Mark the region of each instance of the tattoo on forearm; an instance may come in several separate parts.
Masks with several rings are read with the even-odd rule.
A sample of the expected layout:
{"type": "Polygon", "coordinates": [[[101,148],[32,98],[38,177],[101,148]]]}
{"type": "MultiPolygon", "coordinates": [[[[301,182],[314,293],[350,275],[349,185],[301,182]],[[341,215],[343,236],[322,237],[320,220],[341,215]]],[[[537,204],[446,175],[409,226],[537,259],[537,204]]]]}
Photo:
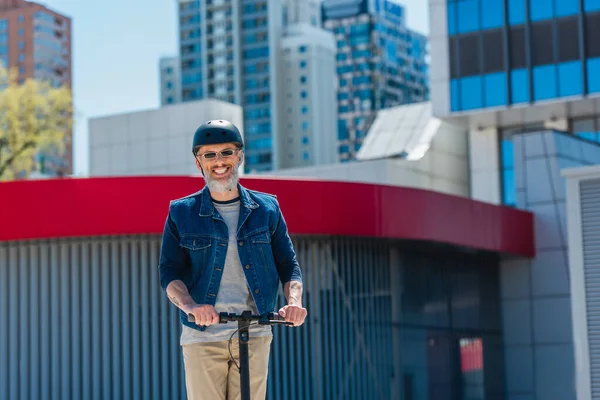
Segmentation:
{"type": "Polygon", "coordinates": [[[177,306],[178,308],[180,305],[180,304],[176,297],[172,296],[169,296],[169,298],[173,304],[177,306]]]}

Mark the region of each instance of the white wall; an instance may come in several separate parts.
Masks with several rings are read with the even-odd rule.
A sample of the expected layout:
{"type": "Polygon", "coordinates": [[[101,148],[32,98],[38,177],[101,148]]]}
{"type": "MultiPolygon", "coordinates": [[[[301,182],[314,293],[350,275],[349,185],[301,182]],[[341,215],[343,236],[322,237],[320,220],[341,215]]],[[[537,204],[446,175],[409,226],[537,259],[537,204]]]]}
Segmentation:
{"type": "Polygon", "coordinates": [[[93,118],[89,120],[90,176],[141,175],[185,175],[198,173],[191,150],[194,133],[197,127],[208,120],[221,118],[231,121],[243,132],[242,107],[216,100],[201,100],[162,107],[158,109],[93,118]]]}
{"type": "Polygon", "coordinates": [[[467,155],[467,137],[465,133],[455,129],[440,129],[432,141],[429,149],[420,160],[411,161],[395,158],[378,159],[378,160],[331,164],[311,167],[285,169],[268,173],[273,176],[304,177],[309,178],[381,184],[419,188],[466,197],[469,197],[469,175],[467,155]]]}
{"type": "Polygon", "coordinates": [[[497,129],[493,128],[486,128],[484,129],[471,129],[469,133],[469,149],[470,165],[471,197],[474,199],[494,204],[501,204],[500,181],[499,142],[497,129]]]}
{"type": "Polygon", "coordinates": [[[328,164],[337,162],[337,129],[336,66],[335,58],[336,50],[334,37],[330,32],[304,24],[297,24],[288,27],[286,35],[281,42],[281,76],[279,114],[280,118],[277,139],[279,150],[276,165],[278,169],[328,164]],[[306,61],[306,68],[300,68],[300,61],[306,61]],[[304,54],[299,52],[300,46],[306,46],[304,54]],[[306,76],[306,83],[301,83],[300,76],[306,76]],[[302,114],[302,107],[307,107],[308,113],[302,114]],[[307,94],[306,99],[300,96],[304,90],[307,94]],[[306,131],[303,127],[304,123],[309,124],[306,131]],[[302,142],[305,137],[309,143],[302,142]],[[308,159],[303,158],[306,151],[308,159]]]}

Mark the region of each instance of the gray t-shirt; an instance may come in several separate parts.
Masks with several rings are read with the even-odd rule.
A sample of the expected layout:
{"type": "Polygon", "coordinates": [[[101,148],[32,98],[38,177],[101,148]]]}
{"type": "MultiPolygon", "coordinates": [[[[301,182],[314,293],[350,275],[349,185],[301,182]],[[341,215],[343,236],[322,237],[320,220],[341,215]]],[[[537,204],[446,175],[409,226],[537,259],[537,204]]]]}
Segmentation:
{"type": "MultiPolygon", "coordinates": [[[[213,202],[215,207],[227,224],[229,235],[229,240],[223,273],[215,305],[216,312],[239,313],[250,309],[254,315],[258,312],[247,284],[239,257],[237,243],[237,228],[239,215],[240,203],[239,198],[236,202],[220,203],[213,202]]],[[[223,324],[219,323],[209,326],[204,332],[182,325],[181,345],[199,342],[210,342],[228,340],[238,327],[237,322],[229,322],[223,324]]],[[[251,325],[249,330],[251,338],[259,336],[268,336],[272,334],[270,325],[251,325]]],[[[238,338],[236,332],[234,339],[238,338]]]]}

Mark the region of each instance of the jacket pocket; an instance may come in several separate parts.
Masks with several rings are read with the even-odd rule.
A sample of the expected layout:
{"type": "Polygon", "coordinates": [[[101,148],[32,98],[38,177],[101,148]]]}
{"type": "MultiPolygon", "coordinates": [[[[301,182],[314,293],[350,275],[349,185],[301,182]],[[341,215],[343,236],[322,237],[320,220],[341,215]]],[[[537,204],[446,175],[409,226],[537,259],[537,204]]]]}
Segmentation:
{"type": "Polygon", "coordinates": [[[193,251],[202,250],[211,247],[212,243],[211,238],[192,236],[182,237],[180,241],[180,246],[193,251]]]}

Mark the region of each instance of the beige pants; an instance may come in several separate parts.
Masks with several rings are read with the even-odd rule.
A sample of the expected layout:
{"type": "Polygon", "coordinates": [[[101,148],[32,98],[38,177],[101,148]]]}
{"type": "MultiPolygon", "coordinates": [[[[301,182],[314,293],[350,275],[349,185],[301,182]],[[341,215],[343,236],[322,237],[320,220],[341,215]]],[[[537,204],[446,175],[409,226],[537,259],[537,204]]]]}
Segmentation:
{"type": "MultiPolygon", "coordinates": [[[[227,340],[218,342],[198,343],[182,346],[188,400],[241,400],[240,383],[240,375],[237,367],[230,359],[227,340]]],[[[251,337],[249,343],[250,394],[252,400],[264,400],[266,396],[267,380],[270,349],[272,337],[251,337]]],[[[231,341],[231,352],[239,366],[239,347],[237,337],[231,341]]]]}

